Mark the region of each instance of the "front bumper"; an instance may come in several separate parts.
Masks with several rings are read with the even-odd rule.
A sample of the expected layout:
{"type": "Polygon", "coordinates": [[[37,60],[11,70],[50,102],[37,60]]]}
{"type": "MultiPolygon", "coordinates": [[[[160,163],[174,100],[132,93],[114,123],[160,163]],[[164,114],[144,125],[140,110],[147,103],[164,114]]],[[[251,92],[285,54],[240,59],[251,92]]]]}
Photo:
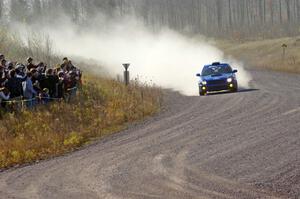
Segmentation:
{"type": "Polygon", "coordinates": [[[200,90],[203,92],[210,92],[228,90],[233,90],[237,88],[237,82],[231,82],[233,83],[219,84],[210,84],[204,85],[200,84],[199,87],[200,85],[200,90]]]}

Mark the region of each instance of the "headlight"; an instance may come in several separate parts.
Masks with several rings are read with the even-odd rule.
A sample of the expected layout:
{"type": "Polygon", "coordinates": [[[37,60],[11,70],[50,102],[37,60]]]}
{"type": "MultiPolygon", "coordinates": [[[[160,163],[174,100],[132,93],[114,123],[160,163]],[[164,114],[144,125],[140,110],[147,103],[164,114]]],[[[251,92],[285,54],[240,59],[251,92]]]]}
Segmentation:
{"type": "Polygon", "coordinates": [[[228,78],[227,81],[229,83],[233,82],[233,78],[228,78]]]}
{"type": "Polygon", "coordinates": [[[203,85],[207,85],[207,82],[206,81],[202,81],[201,84],[203,85]]]}

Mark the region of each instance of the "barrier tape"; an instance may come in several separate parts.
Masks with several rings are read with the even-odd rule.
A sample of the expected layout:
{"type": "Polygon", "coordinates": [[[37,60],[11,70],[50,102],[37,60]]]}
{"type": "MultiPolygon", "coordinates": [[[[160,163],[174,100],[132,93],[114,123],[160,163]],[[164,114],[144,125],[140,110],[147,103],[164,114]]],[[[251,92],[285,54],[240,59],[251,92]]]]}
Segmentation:
{"type": "MultiPolygon", "coordinates": [[[[26,102],[30,102],[40,99],[41,101],[41,99],[56,100],[61,100],[64,98],[59,98],[43,97],[34,97],[36,98],[28,99],[12,100],[7,100],[9,101],[3,100],[2,103],[9,103],[7,104],[11,103],[12,104],[26,102]]],[[[66,90],[68,91],[72,91],[77,89],[77,87],[72,88],[66,90]]]]}
{"type": "Polygon", "coordinates": [[[78,89],[76,88],[78,87],[75,87],[67,89],[67,91],[70,91],[78,89]]]}
{"type": "Polygon", "coordinates": [[[30,99],[14,100],[6,101],[2,101],[2,103],[9,103],[7,104],[11,103],[12,104],[24,102],[31,102],[37,100],[45,99],[52,100],[60,100],[63,98],[54,98],[48,97],[50,98],[44,97],[37,97],[30,99]]]}

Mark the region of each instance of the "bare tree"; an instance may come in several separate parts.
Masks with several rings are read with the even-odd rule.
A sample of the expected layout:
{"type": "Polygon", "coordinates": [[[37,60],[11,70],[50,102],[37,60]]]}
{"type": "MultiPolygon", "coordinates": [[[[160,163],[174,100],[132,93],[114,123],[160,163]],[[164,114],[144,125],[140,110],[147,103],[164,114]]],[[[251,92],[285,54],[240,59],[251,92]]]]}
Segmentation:
{"type": "MultiPolygon", "coordinates": [[[[27,20],[30,18],[40,20],[52,21],[60,16],[69,16],[74,23],[82,24],[97,23],[94,19],[100,13],[106,15],[108,19],[128,15],[133,15],[155,30],[166,27],[187,33],[200,34],[204,34],[217,37],[233,37],[237,34],[247,37],[253,37],[263,35],[268,37],[272,36],[295,35],[299,33],[300,19],[300,0],[183,0],[84,0],[74,0],[70,1],[52,0],[10,0],[11,4],[10,19],[18,21],[36,21],[34,20],[27,20]],[[29,7],[33,9],[32,13],[27,11],[29,7]]],[[[0,1],[0,17],[1,13],[2,1],[0,1]]]]}

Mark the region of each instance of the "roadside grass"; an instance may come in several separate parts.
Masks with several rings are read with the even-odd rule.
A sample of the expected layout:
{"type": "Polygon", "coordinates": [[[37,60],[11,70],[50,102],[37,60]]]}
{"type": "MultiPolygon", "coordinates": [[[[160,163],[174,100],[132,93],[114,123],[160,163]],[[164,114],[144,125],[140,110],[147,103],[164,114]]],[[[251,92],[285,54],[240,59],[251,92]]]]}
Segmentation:
{"type": "Polygon", "coordinates": [[[247,41],[217,41],[216,44],[220,49],[224,50],[225,54],[232,56],[241,60],[245,62],[247,66],[265,69],[295,73],[300,73],[300,36],[294,37],[263,40],[247,41]],[[283,43],[287,45],[285,56],[283,56],[283,49],[282,47],[283,43]]]}
{"type": "Polygon", "coordinates": [[[94,139],[117,132],[125,128],[128,123],[141,120],[146,117],[154,114],[159,111],[162,97],[161,89],[146,85],[141,85],[137,82],[134,82],[128,87],[119,81],[105,78],[101,78],[94,76],[85,76],[83,87],[74,101],[70,104],[64,103],[54,103],[47,106],[36,107],[36,110],[29,110],[18,113],[2,113],[2,118],[0,121],[0,168],[7,168],[13,166],[36,161],[63,154],[76,149],[94,139]]]}

